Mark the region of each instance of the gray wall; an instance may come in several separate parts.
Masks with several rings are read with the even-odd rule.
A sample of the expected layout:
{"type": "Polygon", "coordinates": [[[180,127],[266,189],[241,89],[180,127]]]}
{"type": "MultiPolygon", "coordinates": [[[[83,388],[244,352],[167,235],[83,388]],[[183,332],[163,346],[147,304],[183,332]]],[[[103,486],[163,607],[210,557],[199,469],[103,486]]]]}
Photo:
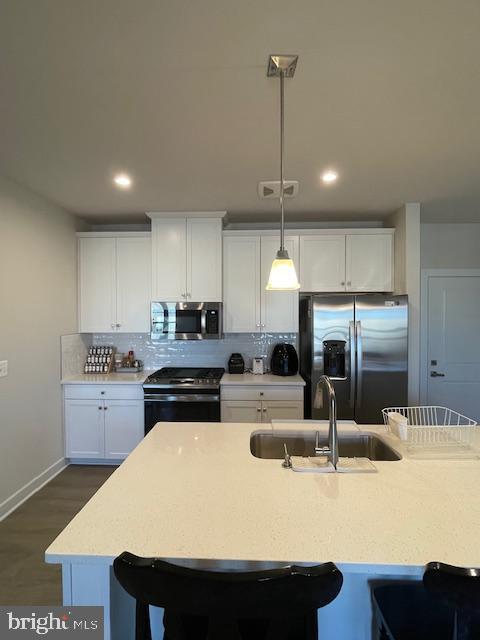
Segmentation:
{"type": "Polygon", "coordinates": [[[0,177],[0,360],[8,360],[9,372],[7,377],[0,378],[0,517],[10,508],[63,463],[63,444],[60,379],[60,334],[76,331],[76,259],[75,218],[54,205],[10,181],[0,177]]]}
{"type": "Polygon", "coordinates": [[[480,268],[480,223],[475,224],[421,224],[421,269],[447,268],[480,268]]]}

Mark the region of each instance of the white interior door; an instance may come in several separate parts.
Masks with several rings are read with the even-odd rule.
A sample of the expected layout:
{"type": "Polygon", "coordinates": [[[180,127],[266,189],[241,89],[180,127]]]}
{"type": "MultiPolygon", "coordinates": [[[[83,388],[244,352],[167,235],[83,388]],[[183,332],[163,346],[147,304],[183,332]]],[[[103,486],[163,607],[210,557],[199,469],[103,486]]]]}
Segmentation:
{"type": "MultiPolygon", "coordinates": [[[[265,291],[273,261],[279,248],[279,236],[262,236],[261,241],[261,321],[263,331],[277,333],[286,332],[297,333],[299,329],[298,322],[298,291],[265,291]]],[[[298,259],[298,236],[290,237],[286,236],[285,241],[285,247],[294,263],[297,270],[299,266],[298,259]]]]}
{"type": "Polygon", "coordinates": [[[427,306],[428,310],[427,359],[427,404],[445,406],[472,418],[480,420],[480,275],[478,276],[437,276],[428,278],[427,306]]]}
{"type": "Polygon", "coordinates": [[[117,281],[117,328],[118,332],[145,333],[150,332],[151,274],[152,270],[151,261],[151,237],[122,237],[117,239],[116,265],[117,281]]]}

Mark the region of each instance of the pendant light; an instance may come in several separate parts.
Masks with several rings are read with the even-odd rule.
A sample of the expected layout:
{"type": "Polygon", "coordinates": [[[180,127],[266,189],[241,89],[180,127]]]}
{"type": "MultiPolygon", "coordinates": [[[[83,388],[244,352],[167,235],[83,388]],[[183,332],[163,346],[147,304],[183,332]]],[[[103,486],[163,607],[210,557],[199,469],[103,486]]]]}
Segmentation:
{"type": "Polygon", "coordinates": [[[280,77],[280,211],[281,215],[280,234],[280,247],[273,261],[266,290],[281,291],[294,291],[300,288],[294,263],[290,258],[284,244],[284,79],[287,77],[293,77],[298,59],[297,55],[270,55],[267,73],[268,77],[280,77]]]}

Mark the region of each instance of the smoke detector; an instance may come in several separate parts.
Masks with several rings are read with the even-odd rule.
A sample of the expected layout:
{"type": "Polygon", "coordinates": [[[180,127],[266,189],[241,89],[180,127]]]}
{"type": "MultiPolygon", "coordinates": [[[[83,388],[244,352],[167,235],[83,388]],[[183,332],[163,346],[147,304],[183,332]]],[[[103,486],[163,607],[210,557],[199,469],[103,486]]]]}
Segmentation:
{"type": "MultiPolygon", "coordinates": [[[[279,199],[280,195],[280,180],[276,181],[263,181],[258,183],[258,196],[261,198],[274,198],[279,199]]],[[[299,188],[299,182],[295,180],[284,180],[284,198],[292,198],[297,196],[299,188]]]]}

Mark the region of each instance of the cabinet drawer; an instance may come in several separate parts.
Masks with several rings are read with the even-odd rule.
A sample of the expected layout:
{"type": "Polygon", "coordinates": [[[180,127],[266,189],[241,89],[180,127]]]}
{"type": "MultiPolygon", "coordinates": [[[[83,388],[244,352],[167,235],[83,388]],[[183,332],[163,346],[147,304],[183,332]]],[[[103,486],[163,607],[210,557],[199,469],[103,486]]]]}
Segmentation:
{"type": "Polygon", "coordinates": [[[64,397],[67,399],[98,399],[143,400],[143,389],[142,385],[130,384],[125,385],[121,384],[118,385],[114,384],[96,385],[85,384],[70,384],[64,386],[64,397]]]}
{"type": "Polygon", "coordinates": [[[268,400],[292,400],[303,401],[303,386],[289,386],[285,385],[279,386],[271,386],[267,385],[263,386],[250,385],[240,386],[231,386],[227,385],[221,387],[221,400],[245,400],[249,401],[268,400]]]}

